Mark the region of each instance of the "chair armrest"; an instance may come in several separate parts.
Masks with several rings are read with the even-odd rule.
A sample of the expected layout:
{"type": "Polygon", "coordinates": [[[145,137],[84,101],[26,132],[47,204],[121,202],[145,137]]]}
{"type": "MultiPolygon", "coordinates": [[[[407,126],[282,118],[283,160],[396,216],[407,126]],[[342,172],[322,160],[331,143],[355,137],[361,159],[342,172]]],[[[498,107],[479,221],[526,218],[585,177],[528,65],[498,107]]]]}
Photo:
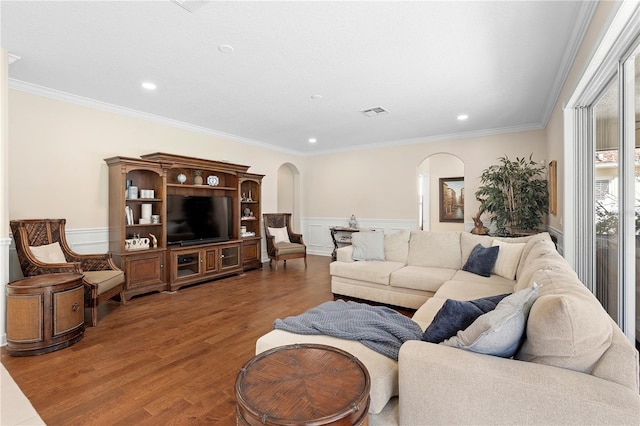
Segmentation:
{"type": "Polygon", "coordinates": [[[114,264],[111,253],[101,254],[80,254],[66,249],[65,253],[68,259],[70,259],[75,262],[80,262],[83,270],[88,271],[115,270],[121,270],[114,264]]]}
{"type": "Polygon", "coordinates": [[[303,235],[301,234],[291,232],[289,235],[290,242],[304,245],[303,239],[303,235]]]}
{"type": "Polygon", "coordinates": [[[640,396],[638,392],[615,383],[587,374],[556,367],[480,354],[436,344],[419,341],[409,341],[402,345],[399,356],[399,405],[400,425],[439,424],[637,424],[640,407],[640,396]]]}
{"type": "Polygon", "coordinates": [[[33,259],[30,264],[26,265],[26,270],[22,272],[24,276],[32,276],[48,274],[63,273],[82,273],[82,268],[80,262],[54,263],[44,263],[33,259]]]}

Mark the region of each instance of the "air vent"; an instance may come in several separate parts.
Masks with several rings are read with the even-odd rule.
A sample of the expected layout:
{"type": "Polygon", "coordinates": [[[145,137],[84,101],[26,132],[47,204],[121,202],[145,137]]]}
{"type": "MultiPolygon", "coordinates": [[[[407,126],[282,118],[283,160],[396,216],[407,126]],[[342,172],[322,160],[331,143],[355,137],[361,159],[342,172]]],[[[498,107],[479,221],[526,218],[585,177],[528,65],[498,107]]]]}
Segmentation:
{"type": "Polygon", "coordinates": [[[376,107],[372,108],[360,111],[363,114],[368,117],[371,117],[386,114],[388,113],[388,111],[381,107],[376,107]]]}
{"type": "Polygon", "coordinates": [[[10,65],[15,62],[21,59],[21,57],[11,53],[8,53],[8,64],[10,65]]]}
{"type": "Polygon", "coordinates": [[[171,1],[180,6],[186,10],[193,13],[194,12],[202,6],[204,5],[204,0],[171,0],[171,1]]]}

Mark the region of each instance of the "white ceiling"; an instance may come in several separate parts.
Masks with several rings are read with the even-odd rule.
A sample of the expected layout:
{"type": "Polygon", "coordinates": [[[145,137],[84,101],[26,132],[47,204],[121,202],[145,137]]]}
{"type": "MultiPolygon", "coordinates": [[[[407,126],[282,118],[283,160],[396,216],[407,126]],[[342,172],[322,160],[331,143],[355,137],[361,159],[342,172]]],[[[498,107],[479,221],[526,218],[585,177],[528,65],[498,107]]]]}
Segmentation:
{"type": "Polygon", "coordinates": [[[170,1],[9,1],[1,0],[2,47],[22,58],[9,66],[10,87],[78,96],[180,122],[211,132],[300,154],[308,154],[471,135],[544,128],[592,11],[594,3],[581,1],[428,1],[352,1],[212,1],[191,13],[170,1]],[[383,106],[390,113],[369,118],[358,111],[383,106]],[[146,80],[157,83],[157,90],[149,93],[139,86],[146,80]],[[219,45],[232,45],[233,53],[220,52],[219,45]],[[469,119],[460,123],[455,117],[468,113],[469,119]],[[307,143],[310,137],[318,138],[316,144],[307,143]]]}

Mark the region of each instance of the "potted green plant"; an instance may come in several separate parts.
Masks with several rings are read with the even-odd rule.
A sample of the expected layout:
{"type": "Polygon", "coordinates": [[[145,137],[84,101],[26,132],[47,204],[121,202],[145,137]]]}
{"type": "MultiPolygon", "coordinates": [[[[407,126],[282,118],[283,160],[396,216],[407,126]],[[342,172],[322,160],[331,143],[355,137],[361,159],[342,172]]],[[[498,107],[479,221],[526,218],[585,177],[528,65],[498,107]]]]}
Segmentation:
{"type": "Polygon", "coordinates": [[[496,235],[503,236],[510,236],[530,233],[538,229],[542,223],[544,214],[548,213],[548,186],[545,174],[545,166],[532,160],[532,154],[528,160],[524,158],[517,158],[512,161],[506,156],[499,158],[500,163],[489,167],[482,172],[480,179],[482,184],[475,194],[480,203],[480,211],[491,214],[491,222],[496,224],[496,235]]]}

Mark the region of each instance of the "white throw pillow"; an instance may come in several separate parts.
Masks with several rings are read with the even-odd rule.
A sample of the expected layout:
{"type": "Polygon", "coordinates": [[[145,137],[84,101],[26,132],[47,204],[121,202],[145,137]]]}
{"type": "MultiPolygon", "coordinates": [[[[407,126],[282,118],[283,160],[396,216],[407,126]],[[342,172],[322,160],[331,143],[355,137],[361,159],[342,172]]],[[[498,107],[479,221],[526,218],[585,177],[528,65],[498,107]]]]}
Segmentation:
{"type": "Polygon", "coordinates": [[[522,340],[531,307],[536,299],[539,287],[534,282],[533,286],[507,296],[499,302],[495,309],[478,317],[467,329],[458,331],[456,335],[442,342],[443,345],[463,349],[474,352],[503,357],[511,357],[516,353],[522,340]]]}
{"type": "Polygon", "coordinates": [[[492,271],[495,274],[511,280],[515,280],[516,273],[524,247],[525,247],[526,243],[506,243],[498,240],[494,240],[492,246],[500,246],[497,260],[492,271]]]}
{"type": "Polygon", "coordinates": [[[37,260],[43,263],[52,264],[63,263],[67,263],[67,261],[58,242],[56,242],[51,244],[38,246],[29,246],[31,252],[37,260]]]}
{"type": "Polygon", "coordinates": [[[290,242],[289,236],[286,227],[278,228],[276,228],[268,227],[268,230],[271,235],[274,236],[275,243],[285,242],[288,243],[290,242]]]}
{"type": "Polygon", "coordinates": [[[369,261],[377,260],[380,261],[385,261],[384,240],[384,233],[379,231],[373,231],[369,232],[358,232],[352,234],[352,243],[353,249],[352,260],[369,261]]]}

